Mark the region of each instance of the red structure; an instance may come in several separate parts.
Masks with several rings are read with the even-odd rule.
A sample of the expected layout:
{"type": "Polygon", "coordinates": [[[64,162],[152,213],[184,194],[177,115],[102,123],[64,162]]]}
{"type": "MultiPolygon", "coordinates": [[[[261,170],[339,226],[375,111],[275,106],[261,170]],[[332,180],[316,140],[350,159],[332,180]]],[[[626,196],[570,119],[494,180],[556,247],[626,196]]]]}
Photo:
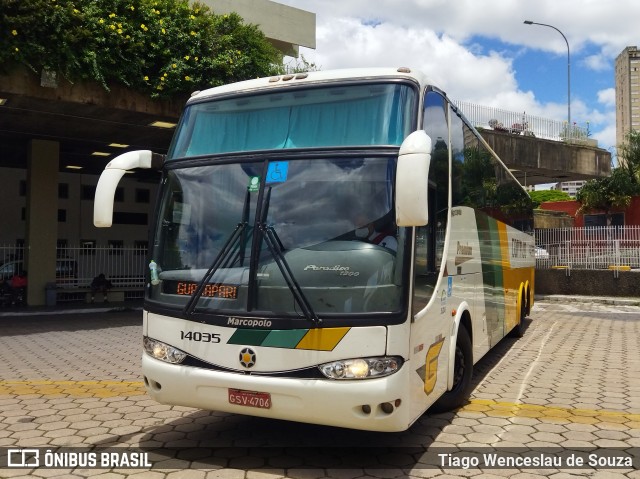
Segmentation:
{"type": "MultiPolygon", "coordinates": [[[[541,209],[553,211],[565,212],[574,219],[573,227],[596,226],[607,226],[606,211],[594,211],[584,214],[576,214],[581,205],[577,200],[572,201],[563,201],[545,202],[540,205],[541,209]]],[[[612,217],[611,221],[613,225],[640,225],[640,196],[634,196],[629,206],[625,209],[614,209],[610,211],[612,217]]]]}

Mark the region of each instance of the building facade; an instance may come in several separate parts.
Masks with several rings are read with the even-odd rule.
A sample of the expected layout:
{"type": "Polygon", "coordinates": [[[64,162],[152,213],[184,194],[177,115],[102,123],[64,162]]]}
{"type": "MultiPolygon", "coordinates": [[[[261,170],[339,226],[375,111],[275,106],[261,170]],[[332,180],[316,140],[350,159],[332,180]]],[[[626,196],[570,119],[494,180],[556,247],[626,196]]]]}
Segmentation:
{"type": "Polygon", "coordinates": [[[550,189],[567,193],[570,197],[575,198],[579,189],[587,182],[584,180],[579,181],[575,181],[563,182],[557,183],[550,188],[550,189]]]}
{"type": "Polygon", "coordinates": [[[615,85],[616,107],[616,146],[621,145],[624,141],[626,134],[632,130],[640,130],[640,52],[636,46],[628,46],[617,57],[615,63],[615,85]]]}

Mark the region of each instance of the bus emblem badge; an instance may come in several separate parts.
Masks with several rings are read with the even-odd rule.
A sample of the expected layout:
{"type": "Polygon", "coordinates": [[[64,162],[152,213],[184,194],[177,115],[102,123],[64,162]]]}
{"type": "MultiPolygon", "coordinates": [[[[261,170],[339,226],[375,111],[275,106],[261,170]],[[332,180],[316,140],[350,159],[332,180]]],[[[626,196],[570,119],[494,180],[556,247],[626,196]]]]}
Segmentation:
{"type": "Polygon", "coordinates": [[[436,340],[429,348],[426,357],[426,364],[424,388],[424,392],[428,395],[434,390],[437,380],[438,361],[440,352],[444,343],[444,338],[440,334],[436,339],[436,340]]]}
{"type": "Polygon", "coordinates": [[[246,368],[250,368],[254,366],[256,362],[256,355],[254,351],[250,348],[246,347],[247,348],[242,349],[239,355],[239,360],[241,365],[246,368]]]}

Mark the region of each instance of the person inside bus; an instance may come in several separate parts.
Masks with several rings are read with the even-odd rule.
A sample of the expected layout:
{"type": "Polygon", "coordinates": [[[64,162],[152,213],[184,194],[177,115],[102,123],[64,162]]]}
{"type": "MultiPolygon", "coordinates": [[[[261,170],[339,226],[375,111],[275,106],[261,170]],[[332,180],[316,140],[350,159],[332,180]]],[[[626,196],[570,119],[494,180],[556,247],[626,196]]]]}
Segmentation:
{"type": "Polygon", "coordinates": [[[107,294],[109,289],[113,288],[111,281],[108,280],[103,273],[101,273],[93,279],[90,285],[91,293],[91,301],[93,304],[96,292],[102,292],[103,294],[104,302],[108,302],[107,294]]]}
{"type": "Polygon", "coordinates": [[[398,245],[391,222],[391,221],[386,220],[386,216],[378,220],[370,222],[356,229],[355,234],[356,238],[374,244],[384,247],[395,252],[397,249],[398,245]]]}

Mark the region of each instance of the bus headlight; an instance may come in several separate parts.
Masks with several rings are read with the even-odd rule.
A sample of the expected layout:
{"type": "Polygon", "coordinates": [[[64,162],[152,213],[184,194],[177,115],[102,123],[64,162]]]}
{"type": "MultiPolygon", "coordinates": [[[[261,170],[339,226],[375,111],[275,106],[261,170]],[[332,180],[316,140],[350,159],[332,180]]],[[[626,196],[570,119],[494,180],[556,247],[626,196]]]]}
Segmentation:
{"type": "Polygon", "coordinates": [[[333,379],[364,379],[381,377],[391,375],[401,368],[402,362],[401,358],[391,357],[374,357],[372,358],[358,358],[335,361],[323,364],[319,366],[320,371],[328,378],[333,379]]]}
{"type": "Polygon", "coordinates": [[[170,363],[175,364],[181,363],[186,358],[187,354],[180,350],[164,343],[144,336],[143,343],[145,351],[151,356],[156,359],[170,363]]]}

